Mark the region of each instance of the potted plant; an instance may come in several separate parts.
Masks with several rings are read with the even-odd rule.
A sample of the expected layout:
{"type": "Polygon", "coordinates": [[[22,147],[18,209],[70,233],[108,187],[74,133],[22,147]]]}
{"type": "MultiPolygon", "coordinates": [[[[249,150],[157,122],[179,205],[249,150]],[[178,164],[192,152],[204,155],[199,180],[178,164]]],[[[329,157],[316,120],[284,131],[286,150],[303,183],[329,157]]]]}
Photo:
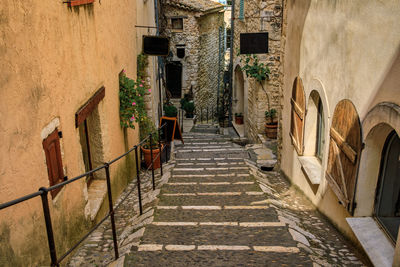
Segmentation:
{"type": "Polygon", "coordinates": [[[277,112],[276,109],[270,109],[265,111],[265,116],[266,120],[265,127],[265,132],[267,137],[272,139],[276,139],[277,137],[277,131],[278,123],[276,120],[276,116],[277,112]]]}
{"type": "Polygon", "coordinates": [[[195,106],[193,101],[188,101],[190,102],[186,102],[183,108],[184,109],[186,114],[186,118],[193,118],[194,116],[194,114],[195,106]]]}
{"type": "Polygon", "coordinates": [[[165,104],[164,105],[164,112],[166,117],[177,117],[178,112],[176,107],[172,104],[171,103],[167,103],[165,104]]]}
{"type": "Polygon", "coordinates": [[[235,123],[239,125],[243,124],[243,114],[241,113],[235,113],[235,123]]]}
{"type": "MultiPolygon", "coordinates": [[[[155,127],[153,123],[147,116],[144,120],[139,123],[140,131],[140,140],[144,140],[148,137],[150,133],[153,133],[151,143],[150,145],[150,139],[148,138],[141,147],[141,150],[144,156],[144,160],[147,168],[150,168],[153,159],[154,162],[151,169],[156,169],[160,168],[161,156],[159,147],[159,143],[158,134],[155,127]]],[[[161,150],[163,150],[164,144],[161,145],[161,150]]]]}
{"type": "MultiPolygon", "coordinates": [[[[247,77],[255,78],[260,85],[266,96],[268,108],[265,114],[267,121],[265,125],[266,135],[270,138],[276,139],[277,135],[277,122],[274,120],[276,116],[277,112],[275,109],[271,109],[270,103],[270,99],[268,93],[264,88],[263,83],[265,80],[269,79],[270,70],[266,64],[259,62],[257,55],[246,55],[244,62],[244,66],[242,68],[245,72],[247,77]]],[[[242,58],[241,61],[242,63],[242,58]]]]}

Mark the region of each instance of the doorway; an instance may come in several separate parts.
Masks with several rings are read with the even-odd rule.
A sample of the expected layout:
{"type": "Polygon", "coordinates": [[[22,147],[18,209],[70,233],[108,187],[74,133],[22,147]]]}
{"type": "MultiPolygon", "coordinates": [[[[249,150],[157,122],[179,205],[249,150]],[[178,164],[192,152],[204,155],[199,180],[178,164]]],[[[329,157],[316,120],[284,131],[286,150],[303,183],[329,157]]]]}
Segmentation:
{"type": "Polygon", "coordinates": [[[166,81],[167,89],[171,94],[172,98],[181,98],[182,94],[182,64],[178,61],[173,61],[173,62],[166,64],[166,81]]]}
{"type": "Polygon", "coordinates": [[[388,136],[382,153],[380,175],[378,183],[375,205],[375,213],[376,217],[394,243],[396,242],[397,237],[400,224],[400,139],[396,132],[392,131],[388,136]]]}

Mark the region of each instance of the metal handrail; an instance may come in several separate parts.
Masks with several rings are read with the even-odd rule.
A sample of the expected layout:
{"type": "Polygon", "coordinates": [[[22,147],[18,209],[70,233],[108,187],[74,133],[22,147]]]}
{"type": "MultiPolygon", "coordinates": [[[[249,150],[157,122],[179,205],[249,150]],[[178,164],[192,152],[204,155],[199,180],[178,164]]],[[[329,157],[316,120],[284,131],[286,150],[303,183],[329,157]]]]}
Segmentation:
{"type": "MultiPolygon", "coordinates": [[[[140,214],[143,213],[141,200],[140,179],[140,170],[138,160],[138,148],[142,146],[145,142],[150,141],[150,146],[152,149],[152,136],[157,131],[159,138],[158,144],[160,151],[154,160],[151,152],[151,162],[146,171],[152,168],[152,174],[153,190],[155,190],[155,179],[153,165],[166,147],[162,148],[161,143],[161,131],[163,128],[167,132],[166,123],[150,134],[138,144],[134,146],[126,152],[114,159],[94,169],[77,176],[71,179],[49,187],[41,187],[38,191],[10,201],[0,204],[0,210],[16,205],[20,203],[34,198],[40,196],[42,200],[42,204],[50,253],[51,262],[51,266],[60,266],[61,261],[65,259],[74,250],[109,217],[111,218],[111,222],[114,245],[115,259],[119,259],[119,255],[114,214],[114,209],[112,201],[112,195],[109,169],[112,164],[126,156],[133,151],[135,151],[135,158],[137,174],[137,181],[139,204],[140,214]],[[92,228],[76,243],[65,253],[58,258],[56,251],[52,224],[50,210],[48,202],[48,192],[69,184],[81,179],[102,169],[105,169],[106,173],[107,189],[109,205],[109,213],[92,228]]],[[[119,207],[128,197],[134,190],[133,188],[116,206],[115,209],[118,209],[119,207]]],[[[162,164],[162,160],[160,157],[160,170],[161,176],[163,175],[162,164]]]]}

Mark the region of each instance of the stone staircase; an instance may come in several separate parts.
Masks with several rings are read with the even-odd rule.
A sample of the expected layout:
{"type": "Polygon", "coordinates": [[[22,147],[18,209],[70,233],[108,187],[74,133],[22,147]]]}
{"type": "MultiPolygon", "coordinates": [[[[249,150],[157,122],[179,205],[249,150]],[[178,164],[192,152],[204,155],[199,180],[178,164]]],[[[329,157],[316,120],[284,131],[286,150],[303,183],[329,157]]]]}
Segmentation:
{"type": "Polygon", "coordinates": [[[286,224],[280,221],[275,210],[267,204],[267,196],[261,189],[255,178],[251,174],[248,166],[245,161],[249,156],[245,149],[231,142],[231,137],[210,133],[213,126],[199,126],[190,133],[184,133],[185,144],[175,144],[176,153],[175,158],[176,163],[168,183],[163,186],[154,215],[154,221],[147,226],[143,237],[136,251],[130,252],[125,258],[124,266],[262,266],[289,265],[312,266],[311,261],[304,251],[299,249],[289,232],[286,224]]]}

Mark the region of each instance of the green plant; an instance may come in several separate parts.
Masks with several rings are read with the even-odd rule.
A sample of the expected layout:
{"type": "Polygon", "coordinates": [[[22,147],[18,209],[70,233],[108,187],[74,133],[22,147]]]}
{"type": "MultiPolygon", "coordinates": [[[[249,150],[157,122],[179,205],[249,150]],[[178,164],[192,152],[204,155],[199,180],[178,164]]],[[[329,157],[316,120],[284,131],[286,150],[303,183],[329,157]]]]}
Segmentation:
{"type": "Polygon", "coordinates": [[[265,117],[268,122],[269,120],[268,124],[269,123],[271,124],[276,122],[274,122],[274,118],[275,118],[277,113],[276,109],[269,109],[271,110],[266,110],[265,113],[265,117]]]}
{"type": "Polygon", "coordinates": [[[177,115],[177,108],[173,105],[169,103],[168,103],[164,105],[164,110],[165,116],[170,117],[176,117],[177,115]]]}
{"type": "Polygon", "coordinates": [[[187,113],[193,113],[195,109],[195,105],[193,101],[190,101],[186,103],[185,104],[183,108],[187,113]]]}
{"type": "MultiPolygon", "coordinates": [[[[152,147],[154,148],[158,148],[158,134],[156,130],[157,130],[153,122],[147,117],[145,117],[139,124],[139,129],[140,129],[139,133],[140,137],[140,140],[143,140],[148,137],[149,134],[152,133],[152,147]]],[[[150,141],[148,138],[147,140],[142,146],[147,149],[151,148],[150,147],[150,141]]]]}
{"type": "Polygon", "coordinates": [[[184,94],[184,99],[183,97],[180,101],[181,107],[181,109],[184,109],[185,104],[186,104],[190,101],[192,100],[189,94],[184,94]]]}
{"type": "Polygon", "coordinates": [[[235,117],[243,117],[243,114],[241,113],[235,113],[235,117]]]}
{"type": "Polygon", "coordinates": [[[126,128],[135,128],[135,122],[140,122],[148,116],[145,109],[144,96],[146,92],[146,88],[144,84],[141,80],[136,81],[127,77],[124,70],[123,70],[119,78],[119,87],[120,109],[120,123],[121,127],[126,128]]]}
{"type": "MultiPolygon", "coordinates": [[[[264,63],[260,63],[257,55],[246,54],[244,61],[244,65],[242,68],[243,71],[245,71],[247,77],[251,77],[256,79],[260,83],[265,80],[270,78],[269,77],[270,71],[269,67],[265,64],[264,63]]],[[[242,58],[240,61],[243,62],[242,58]]]]}
{"type": "MultiPolygon", "coordinates": [[[[266,64],[262,63],[260,63],[257,55],[253,55],[247,54],[245,57],[244,61],[244,65],[242,68],[243,71],[245,71],[247,77],[254,78],[260,85],[262,89],[266,95],[267,99],[268,110],[266,111],[270,114],[276,115],[276,110],[270,108],[270,99],[268,93],[265,89],[262,82],[269,78],[270,73],[271,73],[269,68],[266,64]]],[[[243,62],[243,59],[241,57],[240,62],[243,62]]],[[[272,119],[271,115],[267,117],[270,117],[272,121],[272,119]]]]}

